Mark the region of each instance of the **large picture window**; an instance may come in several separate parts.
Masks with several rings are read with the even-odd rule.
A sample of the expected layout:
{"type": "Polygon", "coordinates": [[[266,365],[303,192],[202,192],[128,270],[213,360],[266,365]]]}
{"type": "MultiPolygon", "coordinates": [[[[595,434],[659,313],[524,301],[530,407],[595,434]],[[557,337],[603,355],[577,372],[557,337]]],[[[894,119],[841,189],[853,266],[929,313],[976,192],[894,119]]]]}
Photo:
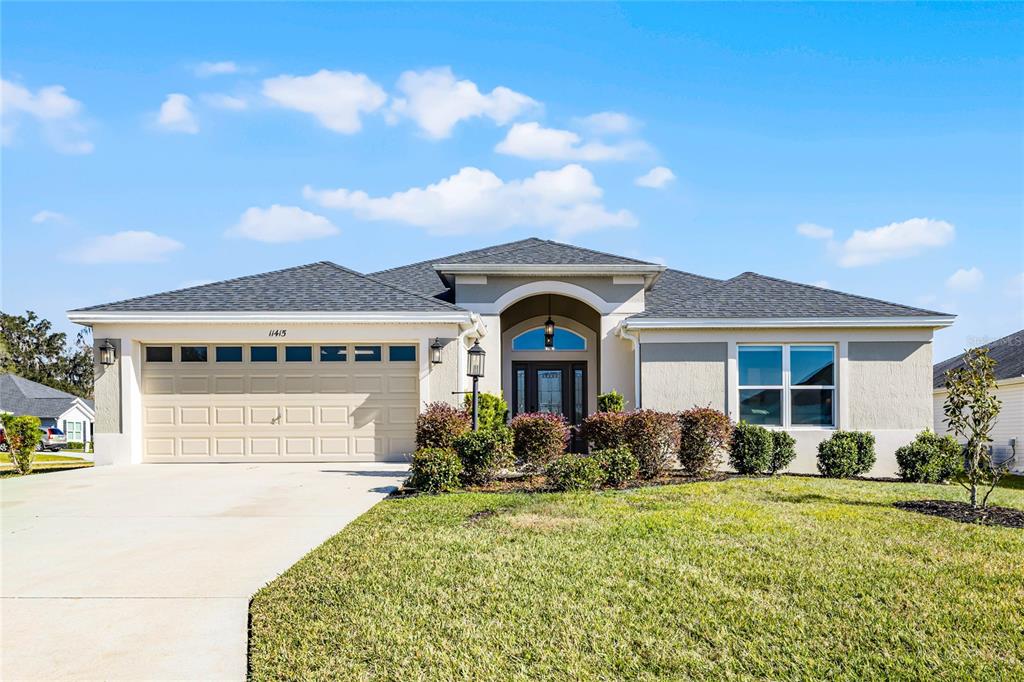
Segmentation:
{"type": "Polygon", "coordinates": [[[835,347],[830,345],[782,345],[751,345],[738,347],[739,398],[740,419],[754,424],[785,427],[798,426],[835,427],[835,347]]]}

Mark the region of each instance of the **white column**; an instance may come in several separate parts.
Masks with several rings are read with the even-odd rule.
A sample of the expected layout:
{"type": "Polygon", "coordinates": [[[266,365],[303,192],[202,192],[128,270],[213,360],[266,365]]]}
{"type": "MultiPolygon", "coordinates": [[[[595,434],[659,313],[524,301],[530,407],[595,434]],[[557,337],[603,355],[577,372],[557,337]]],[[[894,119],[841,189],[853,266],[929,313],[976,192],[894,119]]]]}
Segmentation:
{"type": "Polygon", "coordinates": [[[485,376],[479,380],[479,392],[500,393],[502,389],[502,376],[505,370],[502,355],[501,330],[501,322],[500,315],[481,315],[482,323],[486,326],[487,334],[480,341],[480,345],[486,351],[485,364],[485,376]]]}
{"type": "MultiPolygon", "coordinates": [[[[628,409],[637,408],[636,383],[636,358],[632,343],[616,335],[615,330],[619,323],[626,318],[628,314],[609,314],[601,316],[599,338],[600,349],[599,386],[598,394],[615,390],[625,397],[628,409]]],[[[596,410],[596,404],[591,406],[591,411],[596,410]]]]}
{"type": "Polygon", "coordinates": [[[738,376],[738,349],[736,341],[728,341],[727,354],[727,389],[726,402],[728,417],[735,422],[739,422],[739,399],[738,376]]]}
{"type": "Polygon", "coordinates": [[[849,343],[846,339],[839,342],[838,356],[838,410],[836,427],[840,429],[850,429],[849,380],[849,343]]]}

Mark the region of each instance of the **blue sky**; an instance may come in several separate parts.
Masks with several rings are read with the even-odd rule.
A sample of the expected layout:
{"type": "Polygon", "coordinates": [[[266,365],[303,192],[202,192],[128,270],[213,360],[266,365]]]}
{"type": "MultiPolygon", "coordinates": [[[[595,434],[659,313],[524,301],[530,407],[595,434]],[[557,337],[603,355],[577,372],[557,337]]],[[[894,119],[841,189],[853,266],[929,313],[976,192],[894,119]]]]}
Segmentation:
{"type": "Polygon", "coordinates": [[[33,309],[70,331],[65,309],[325,259],[365,272],[533,235],[648,259],[718,278],[753,271],[961,315],[955,326],[936,336],[936,360],[1024,326],[1024,5],[581,5],[17,4],[5,3],[3,22],[3,310],[33,309]]]}

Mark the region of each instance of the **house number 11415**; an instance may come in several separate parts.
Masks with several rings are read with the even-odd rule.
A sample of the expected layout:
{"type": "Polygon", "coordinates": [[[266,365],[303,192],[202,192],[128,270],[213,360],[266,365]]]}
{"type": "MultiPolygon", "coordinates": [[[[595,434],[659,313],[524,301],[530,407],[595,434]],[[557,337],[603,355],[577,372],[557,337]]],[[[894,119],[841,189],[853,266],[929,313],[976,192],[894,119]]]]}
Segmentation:
{"type": "Polygon", "coordinates": [[[273,337],[285,337],[287,333],[287,329],[270,329],[268,335],[268,336],[273,337]]]}

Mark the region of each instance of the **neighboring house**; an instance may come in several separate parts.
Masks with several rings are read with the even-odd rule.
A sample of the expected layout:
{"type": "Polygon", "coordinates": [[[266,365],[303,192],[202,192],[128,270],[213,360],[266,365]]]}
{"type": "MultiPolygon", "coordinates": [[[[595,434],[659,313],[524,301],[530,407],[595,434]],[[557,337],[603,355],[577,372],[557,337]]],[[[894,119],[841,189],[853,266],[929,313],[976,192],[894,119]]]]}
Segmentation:
{"type": "Polygon", "coordinates": [[[10,373],[0,374],[0,412],[8,412],[17,415],[31,415],[39,418],[43,427],[55,427],[60,429],[66,434],[68,442],[86,443],[92,440],[95,411],[93,402],[10,373]]]}
{"type": "MultiPolygon", "coordinates": [[[[1002,404],[999,416],[991,435],[996,454],[1007,457],[1014,453],[1015,457],[1011,468],[1024,473],[1024,383],[1024,329],[982,346],[988,349],[990,357],[996,361],[995,372],[998,387],[996,393],[1002,404]]],[[[946,374],[949,370],[964,366],[962,354],[936,364],[933,371],[934,407],[934,430],[941,435],[947,433],[944,414],[944,405],[947,393],[945,389],[946,374]]]]}
{"type": "Polygon", "coordinates": [[[616,389],[632,406],[674,411],[709,405],[741,419],[787,429],[797,438],[798,456],[790,470],[815,471],[816,445],[836,429],[871,429],[878,438],[877,475],[894,473],[894,450],[931,424],[932,331],[952,324],[953,316],[748,273],[721,281],[651,263],[540,239],[527,239],[364,275],[327,261],[71,311],[70,320],[92,327],[98,356],[107,346],[110,365],[96,364],[97,451],[105,462],[287,461],[384,460],[404,458],[413,447],[416,415],[430,401],[460,402],[469,385],[466,351],[477,338],[486,352],[486,374],[479,387],[506,395],[512,414],[528,411],[560,412],[574,424],[596,409],[597,394],[616,389]],[[545,351],[543,326],[549,318],[555,323],[554,348],[545,351]],[[441,346],[439,363],[432,362],[431,346],[441,346]]]}

